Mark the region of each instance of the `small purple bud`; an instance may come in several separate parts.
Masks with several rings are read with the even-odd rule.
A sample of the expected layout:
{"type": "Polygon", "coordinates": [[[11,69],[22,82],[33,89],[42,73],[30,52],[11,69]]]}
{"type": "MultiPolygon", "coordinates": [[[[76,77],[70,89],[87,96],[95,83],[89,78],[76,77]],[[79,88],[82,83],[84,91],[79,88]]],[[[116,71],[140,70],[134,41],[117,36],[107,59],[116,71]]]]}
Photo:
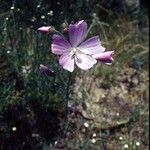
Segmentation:
{"type": "Polygon", "coordinates": [[[62,30],[66,33],[67,33],[69,29],[69,28],[66,27],[62,30]]]}
{"type": "Polygon", "coordinates": [[[113,60],[112,54],[113,56],[114,52],[115,51],[108,51],[101,53],[92,55],[92,57],[103,63],[111,65],[113,60]]]}
{"type": "Polygon", "coordinates": [[[38,31],[44,32],[47,33],[53,33],[55,29],[53,28],[55,27],[49,26],[43,26],[39,28],[38,27],[38,31]]]}
{"type": "Polygon", "coordinates": [[[54,71],[53,71],[48,67],[42,64],[41,63],[39,68],[41,73],[47,76],[54,76],[54,71]]]}

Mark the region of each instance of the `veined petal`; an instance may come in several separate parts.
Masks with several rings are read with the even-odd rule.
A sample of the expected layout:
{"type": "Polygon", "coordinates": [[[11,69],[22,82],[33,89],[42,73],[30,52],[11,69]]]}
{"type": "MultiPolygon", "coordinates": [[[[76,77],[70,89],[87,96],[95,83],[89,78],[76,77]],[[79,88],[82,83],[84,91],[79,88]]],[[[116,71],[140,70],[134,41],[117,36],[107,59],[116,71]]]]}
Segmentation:
{"type": "Polygon", "coordinates": [[[73,72],[74,68],[74,58],[71,57],[73,56],[69,53],[67,53],[62,55],[61,55],[59,59],[59,64],[62,65],[63,68],[71,72],[73,72]]]}
{"type": "Polygon", "coordinates": [[[69,42],[63,37],[59,35],[54,34],[52,38],[53,38],[53,42],[51,46],[52,52],[53,53],[59,55],[61,55],[65,53],[68,53],[71,48],[71,46],[69,42]]]}
{"type": "Polygon", "coordinates": [[[80,53],[79,53],[77,54],[76,54],[75,58],[75,62],[78,67],[84,70],[87,70],[91,68],[92,66],[93,68],[94,63],[95,65],[97,61],[95,61],[97,60],[88,55],[80,53]]]}
{"type": "Polygon", "coordinates": [[[69,27],[69,39],[72,46],[75,47],[79,45],[84,39],[86,35],[87,29],[87,23],[86,22],[82,20],[83,21],[79,21],[79,22],[75,24],[71,24],[69,27]]]}
{"type": "Polygon", "coordinates": [[[91,56],[94,58],[102,62],[103,63],[107,64],[111,64],[113,60],[112,56],[114,52],[115,51],[107,51],[107,52],[96,54],[91,56]]]}
{"type": "Polygon", "coordinates": [[[101,46],[101,44],[100,40],[98,36],[95,36],[91,38],[82,43],[78,46],[78,48],[82,53],[92,55],[92,54],[96,54],[101,53],[105,51],[105,48],[101,46]]]}

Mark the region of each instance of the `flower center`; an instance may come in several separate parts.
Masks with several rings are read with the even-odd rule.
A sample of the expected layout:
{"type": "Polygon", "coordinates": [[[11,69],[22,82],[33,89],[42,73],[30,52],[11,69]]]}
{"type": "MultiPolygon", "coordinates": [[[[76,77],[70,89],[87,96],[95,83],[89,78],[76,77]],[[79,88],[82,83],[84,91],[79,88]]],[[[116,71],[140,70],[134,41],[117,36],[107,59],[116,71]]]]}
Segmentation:
{"type": "Polygon", "coordinates": [[[71,59],[75,59],[75,57],[79,64],[80,63],[83,61],[79,58],[78,58],[77,54],[82,53],[80,50],[81,49],[76,48],[72,47],[74,48],[71,48],[71,54],[70,52],[71,56],[71,59]]]}
{"type": "Polygon", "coordinates": [[[76,54],[80,51],[80,50],[76,48],[72,47],[74,48],[71,48],[71,51],[72,59],[74,59],[76,55],[77,58],[76,54]]]}
{"type": "Polygon", "coordinates": [[[71,51],[75,54],[77,50],[76,48],[71,48],[71,51]]]}
{"type": "Polygon", "coordinates": [[[72,49],[71,47],[71,53],[75,54],[80,52],[81,51],[77,48],[73,47],[72,49]]]}

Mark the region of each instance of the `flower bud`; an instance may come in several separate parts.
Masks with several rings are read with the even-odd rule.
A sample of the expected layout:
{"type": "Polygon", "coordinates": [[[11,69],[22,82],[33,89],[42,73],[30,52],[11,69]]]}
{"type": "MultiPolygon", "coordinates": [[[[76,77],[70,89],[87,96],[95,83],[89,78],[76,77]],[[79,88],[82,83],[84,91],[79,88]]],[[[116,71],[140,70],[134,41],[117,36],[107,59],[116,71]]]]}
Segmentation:
{"type": "Polygon", "coordinates": [[[112,55],[114,54],[114,51],[108,51],[104,52],[97,54],[92,55],[92,57],[103,63],[108,64],[112,64],[113,59],[112,55]]]}
{"type": "Polygon", "coordinates": [[[44,26],[39,28],[38,27],[38,31],[44,32],[47,33],[52,33],[54,31],[54,27],[50,26],[44,26]]]}
{"type": "Polygon", "coordinates": [[[62,30],[66,33],[68,32],[68,28],[67,27],[62,30]]]}
{"type": "Polygon", "coordinates": [[[62,22],[62,28],[64,33],[67,33],[68,31],[68,23],[64,22],[63,24],[62,22]]]}
{"type": "Polygon", "coordinates": [[[53,76],[54,75],[54,71],[53,71],[49,68],[46,66],[42,64],[40,64],[40,68],[39,68],[41,73],[47,76],[53,76]]]}

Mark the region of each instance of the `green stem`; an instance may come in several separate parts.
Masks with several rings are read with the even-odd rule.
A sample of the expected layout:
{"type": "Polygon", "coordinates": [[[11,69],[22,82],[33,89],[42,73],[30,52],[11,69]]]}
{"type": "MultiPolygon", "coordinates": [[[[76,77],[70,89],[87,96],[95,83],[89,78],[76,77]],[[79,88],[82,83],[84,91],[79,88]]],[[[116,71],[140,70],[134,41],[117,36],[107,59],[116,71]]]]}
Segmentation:
{"type": "Polygon", "coordinates": [[[62,33],[55,29],[54,30],[54,31],[62,36],[64,36],[62,33]]]}
{"type": "Polygon", "coordinates": [[[94,20],[88,29],[86,35],[87,36],[92,28],[95,26],[95,23],[94,20]]]}
{"type": "Polygon", "coordinates": [[[64,132],[65,130],[64,134],[66,134],[68,127],[69,124],[68,119],[68,109],[69,95],[70,88],[71,78],[71,74],[69,71],[68,78],[68,79],[66,91],[66,94],[65,101],[66,99],[65,104],[65,110],[66,120],[66,124],[65,129],[64,132]]]}
{"type": "Polygon", "coordinates": [[[68,114],[68,104],[69,100],[68,102],[69,98],[69,93],[70,87],[71,77],[71,73],[69,71],[68,77],[68,81],[66,91],[66,99],[65,97],[66,101],[66,117],[68,114]]]}

